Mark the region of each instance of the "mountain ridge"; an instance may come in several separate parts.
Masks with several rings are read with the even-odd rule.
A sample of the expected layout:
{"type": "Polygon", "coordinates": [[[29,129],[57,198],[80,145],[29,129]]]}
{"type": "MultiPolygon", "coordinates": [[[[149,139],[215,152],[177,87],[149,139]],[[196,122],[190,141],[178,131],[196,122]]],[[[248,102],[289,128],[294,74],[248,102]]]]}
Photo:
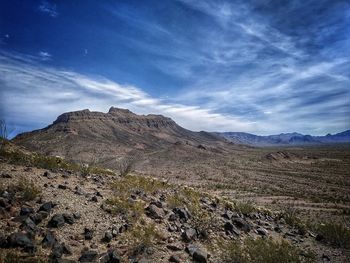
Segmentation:
{"type": "Polygon", "coordinates": [[[215,133],[221,136],[234,143],[241,144],[256,146],[262,146],[285,145],[312,145],[340,143],[346,143],[350,142],[350,129],[342,132],[334,134],[328,134],[324,136],[305,135],[297,132],[276,134],[277,135],[265,135],[265,136],[242,132],[227,132],[215,133]]]}

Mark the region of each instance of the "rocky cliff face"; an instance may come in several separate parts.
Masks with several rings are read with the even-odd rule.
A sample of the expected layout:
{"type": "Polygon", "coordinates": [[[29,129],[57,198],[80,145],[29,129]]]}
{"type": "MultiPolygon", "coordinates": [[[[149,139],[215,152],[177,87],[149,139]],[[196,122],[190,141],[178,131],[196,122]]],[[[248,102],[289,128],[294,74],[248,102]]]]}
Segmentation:
{"type": "Polygon", "coordinates": [[[196,150],[194,151],[216,149],[223,147],[228,147],[229,144],[222,137],[204,132],[193,132],[185,129],[176,124],[172,119],[159,115],[137,115],[126,109],[121,109],[113,107],[106,113],[98,112],[94,112],[87,109],[79,111],[63,113],[50,125],[43,129],[21,134],[13,139],[15,143],[26,147],[31,150],[47,154],[63,156],[74,161],[87,162],[91,162],[91,158],[98,161],[114,158],[119,158],[129,154],[134,154],[135,151],[143,153],[166,150],[176,145],[180,147],[184,146],[191,147],[196,150]]]}

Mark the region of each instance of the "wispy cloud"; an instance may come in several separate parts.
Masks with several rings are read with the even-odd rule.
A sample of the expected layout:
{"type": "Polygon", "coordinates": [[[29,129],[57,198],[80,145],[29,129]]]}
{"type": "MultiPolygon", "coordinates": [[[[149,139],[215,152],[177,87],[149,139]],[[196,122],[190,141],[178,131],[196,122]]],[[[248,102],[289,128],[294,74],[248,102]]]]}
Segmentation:
{"type": "Polygon", "coordinates": [[[89,77],[73,72],[43,66],[27,58],[22,59],[18,56],[12,58],[7,55],[0,56],[0,80],[4,88],[1,91],[1,96],[4,100],[2,115],[13,124],[31,122],[37,128],[48,124],[64,111],[80,110],[86,108],[93,110],[105,111],[111,106],[126,107],[138,113],[148,114],[153,113],[162,114],[171,117],[181,125],[189,129],[198,130],[218,130],[253,130],[254,123],[242,120],[237,117],[212,112],[211,109],[198,106],[190,106],[168,102],[162,99],[152,97],[137,87],[126,85],[122,85],[104,78],[89,77]]]}
{"type": "Polygon", "coordinates": [[[42,0],[39,6],[38,5],[38,10],[43,13],[55,18],[56,17],[59,15],[56,4],[50,3],[49,1],[43,0],[42,0]]]}
{"type": "Polygon", "coordinates": [[[52,55],[49,53],[44,51],[40,51],[38,54],[40,58],[42,61],[46,61],[51,60],[52,55]]]}

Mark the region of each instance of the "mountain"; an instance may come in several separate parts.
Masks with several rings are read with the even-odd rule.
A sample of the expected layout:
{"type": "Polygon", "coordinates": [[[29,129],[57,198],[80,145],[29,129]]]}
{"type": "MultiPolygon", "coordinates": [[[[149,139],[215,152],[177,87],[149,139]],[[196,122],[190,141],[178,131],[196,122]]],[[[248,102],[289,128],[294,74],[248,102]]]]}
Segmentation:
{"type": "Polygon", "coordinates": [[[320,136],[304,135],[296,132],[292,133],[283,133],[276,135],[261,136],[248,133],[240,132],[231,132],[215,133],[222,136],[228,140],[235,143],[248,145],[259,146],[287,145],[313,145],[339,143],[345,143],[350,142],[350,130],[348,130],[343,132],[332,135],[328,134],[325,136],[320,136]]]}
{"type": "Polygon", "coordinates": [[[98,162],[110,163],[121,157],[130,156],[135,156],[139,153],[153,154],[157,152],[175,148],[186,149],[185,152],[194,154],[199,151],[215,152],[220,152],[225,150],[229,144],[224,138],[215,134],[206,132],[194,132],[183,128],[177,124],[172,119],[159,115],[137,115],[126,109],[122,109],[111,107],[108,113],[96,112],[85,110],[65,113],[61,115],[50,125],[46,128],[25,133],[19,135],[14,138],[13,142],[28,149],[49,155],[62,156],[68,159],[79,162],[93,163],[98,162]]]}

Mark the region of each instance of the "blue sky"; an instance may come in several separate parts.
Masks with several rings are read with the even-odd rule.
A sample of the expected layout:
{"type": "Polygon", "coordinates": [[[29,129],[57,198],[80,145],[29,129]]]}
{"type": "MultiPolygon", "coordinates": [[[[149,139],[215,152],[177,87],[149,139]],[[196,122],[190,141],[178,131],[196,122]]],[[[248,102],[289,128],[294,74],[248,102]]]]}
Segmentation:
{"type": "Polygon", "coordinates": [[[182,126],[191,130],[224,131],[242,131],[260,134],[271,134],[294,131],[316,135],[339,132],[350,128],[350,2],[346,0],[225,0],[103,1],[39,1],[0,0],[0,118],[5,119],[13,135],[21,132],[44,127],[52,122],[61,113],[85,108],[105,112],[112,106],[127,108],[139,114],[156,113],[171,117],[182,126]]]}

